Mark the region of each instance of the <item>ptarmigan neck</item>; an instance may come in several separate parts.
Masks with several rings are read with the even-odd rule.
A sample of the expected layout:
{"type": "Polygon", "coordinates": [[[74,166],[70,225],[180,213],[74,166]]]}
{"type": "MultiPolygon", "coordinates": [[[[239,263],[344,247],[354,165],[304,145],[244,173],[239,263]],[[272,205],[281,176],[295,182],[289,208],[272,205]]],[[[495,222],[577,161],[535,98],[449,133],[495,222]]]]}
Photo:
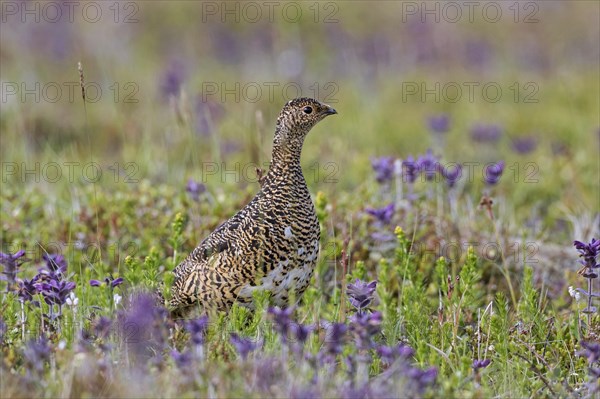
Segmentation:
{"type": "Polygon", "coordinates": [[[268,175],[271,179],[287,181],[288,182],[298,184],[304,181],[300,161],[302,146],[302,139],[295,139],[290,141],[281,141],[275,140],[272,155],[272,159],[268,175]]]}

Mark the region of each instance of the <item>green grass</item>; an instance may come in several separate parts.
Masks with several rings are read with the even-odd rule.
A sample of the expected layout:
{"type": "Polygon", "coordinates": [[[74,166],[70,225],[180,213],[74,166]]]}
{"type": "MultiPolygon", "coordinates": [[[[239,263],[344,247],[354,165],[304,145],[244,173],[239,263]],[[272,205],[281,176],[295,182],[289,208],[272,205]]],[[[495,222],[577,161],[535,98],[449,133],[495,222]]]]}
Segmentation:
{"type": "MultiPolygon", "coordinates": [[[[3,293],[0,308],[4,324],[0,363],[1,397],[270,397],[301,396],[302,390],[315,389],[319,396],[350,396],[344,384],[369,382],[372,389],[393,382],[398,396],[457,397],[579,397],[594,394],[586,360],[577,355],[583,341],[598,342],[600,323],[597,312],[588,320],[583,302],[569,297],[567,286],[588,288],[578,273],[577,254],[570,243],[598,237],[600,89],[597,57],[598,5],[581,1],[566,6],[540,4],[539,24],[488,23],[432,24],[417,34],[410,23],[398,23],[400,3],[382,2],[376,11],[361,2],[340,3],[339,23],[331,26],[304,21],[298,24],[201,24],[193,2],[180,9],[161,2],[141,7],[141,23],[115,29],[101,41],[93,35],[98,26],[75,23],[69,55],[58,57],[24,24],[10,27],[30,41],[12,36],[2,40],[2,82],[38,80],[43,83],[78,81],[77,61],[83,62],[85,81],[103,83],[102,100],[82,106],[77,86],[74,101],[21,101],[19,97],[1,104],[1,143],[0,244],[4,253],[25,249],[29,260],[17,277],[28,280],[36,274],[46,253],[63,254],[68,262],[68,280],[76,283],[77,310],[64,305],[60,320],[44,320],[48,307],[22,306],[14,293],[3,293]],[[255,313],[237,306],[226,314],[211,315],[201,360],[179,369],[170,351],[196,351],[184,329],[155,314],[160,350],[150,359],[135,357],[136,339],[148,336],[120,325],[138,292],[159,290],[168,298],[173,269],[203,238],[250,200],[259,189],[253,166],[269,164],[274,121],[285,100],[262,97],[258,102],[209,100],[223,115],[210,121],[212,133],[198,132],[197,101],[204,83],[297,82],[307,95],[312,84],[318,83],[323,100],[325,83],[336,84],[332,104],[340,114],[315,126],[306,140],[302,162],[321,225],[321,253],[313,280],[294,314],[295,322],[320,325],[303,347],[307,358],[297,358],[274,329],[266,293],[258,293],[255,313]],[[381,331],[374,335],[377,345],[407,344],[414,349],[411,366],[438,368],[437,381],[421,394],[411,390],[410,381],[387,376],[388,366],[373,350],[365,352],[350,338],[330,366],[316,366],[317,356],[329,348],[325,321],[351,324],[355,313],[347,298],[346,285],[356,280],[379,281],[371,310],[382,312],[381,331]],[[395,179],[384,185],[376,183],[369,159],[383,155],[403,159],[424,153],[430,147],[443,163],[471,164],[474,172],[450,191],[444,182],[415,182],[416,202],[406,202],[408,186],[395,179]],[[436,83],[495,82],[504,90],[499,102],[484,101],[477,90],[475,101],[406,97],[402,84],[413,83],[434,87],[436,83]],[[172,59],[182,59],[187,70],[180,95],[165,99],[161,94],[162,75],[172,59]],[[497,144],[474,143],[468,131],[477,122],[500,124],[504,131],[497,144]],[[52,351],[37,370],[28,360],[29,339],[47,335],[52,351]],[[291,78],[278,65],[278,55],[291,47],[303,55],[302,73],[291,78]],[[483,41],[492,55],[482,67],[465,62],[465,46],[475,39],[483,41]],[[243,361],[230,342],[232,331],[264,344],[243,361]],[[426,129],[427,116],[448,113],[452,126],[440,141],[426,129]],[[497,186],[486,187],[482,178],[484,165],[505,160],[505,173],[497,186]],[[396,203],[390,224],[378,224],[364,210],[396,203]],[[513,139],[529,135],[537,137],[537,148],[529,154],[517,154],[512,148],[513,139]],[[206,191],[196,202],[184,189],[189,178],[206,184],[206,191]],[[220,41],[226,33],[242,45],[229,61],[220,41]],[[118,288],[89,286],[89,279],[103,280],[108,276],[126,279],[118,288]],[[102,315],[114,320],[107,336],[93,332],[102,315]],[[373,358],[355,370],[343,359],[367,354],[373,358]],[[127,81],[138,87],[135,104],[123,102],[127,81]],[[490,212],[478,205],[484,193],[494,200],[490,212]],[[92,161],[102,173],[96,181],[87,179],[92,161]],[[474,371],[473,360],[491,359],[490,366],[474,371]],[[536,103],[525,102],[530,82],[534,83],[536,103]],[[116,81],[122,91],[117,102],[108,86],[116,81]],[[390,236],[391,241],[374,240],[374,234],[390,236]],[[259,36],[266,44],[246,40],[259,36]]],[[[55,38],[57,26],[50,25],[46,37],[55,38]]]]}

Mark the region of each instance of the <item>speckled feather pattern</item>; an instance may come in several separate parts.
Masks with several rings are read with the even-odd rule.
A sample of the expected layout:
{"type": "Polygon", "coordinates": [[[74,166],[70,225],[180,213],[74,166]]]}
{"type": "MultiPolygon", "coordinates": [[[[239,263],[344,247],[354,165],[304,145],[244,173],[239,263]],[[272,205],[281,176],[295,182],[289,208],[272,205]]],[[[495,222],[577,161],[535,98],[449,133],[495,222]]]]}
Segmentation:
{"type": "Polygon", "coordinates": [[[287,102],[277,120],[271,166],[264,179],[261,189],[245,207],[211,233],[174,271],[175,276],[170,305],[175,314],[183,315],[196,308],[206,311],[211,309],[228,310],[235,301],[252,308],[253,290],[262,289],[270,291],[275,304],[282,306],[287,304],[291,290],[295,290],[293,297],[300,298],[310,282],[319,254],[320,227],[300,164],[300,156],[305,136],[315,124],[327,116],[336,113],[332,108],[313,99],[301,98],[287,102]]]}

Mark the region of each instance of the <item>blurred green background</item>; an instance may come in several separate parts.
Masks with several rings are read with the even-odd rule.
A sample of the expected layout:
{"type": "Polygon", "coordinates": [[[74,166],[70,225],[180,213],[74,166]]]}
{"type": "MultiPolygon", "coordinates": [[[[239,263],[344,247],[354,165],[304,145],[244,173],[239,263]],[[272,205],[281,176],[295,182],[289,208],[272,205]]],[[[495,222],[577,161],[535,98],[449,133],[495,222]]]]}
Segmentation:
{"type": "MultiPolygon", "coordinates": [[[[77,187],[90,187],[84,176],[101,176],[92,189],[110,193],[114,189],[131,191],[136,184],[167,185],[183,191],[189,178],[206,183],[211,191],[248,184],[248,193],[256,191],[253,169],[245,167],[250,163],[268,163],[275,118],[284,103],[297,93],[330,103],[340,112],[314,129],[307,139],[302,161],[311,191],[320,190],[335,198],[353,194],[372,175],[370,157],[388,155],[402,158],[431,148],[447,162],[486,162],[506,160],[507,171],[499,189],[515,200],[515,207],[527,214],[531,208],[566,209],[576,214],[598,210],[600,98],[599,2],[587,1],[561,2],[351,2],[201,2],[197,1],[83,2],[71,7],[62,2],[3,2],[0,51],[2,94],[0,122],[3,200],[25,196],[34,191],[44,193],[45,207],[77,208],[77,187]],[[496,143],[474,141],[469,131],[476,124],[500,125],[502,134],[496,143]],[[427,127],[427,117],[446,113],[450,119],[450,131],[437,138],[427,127]],[[89,100],[84,108],[80,95],[78,65],[81,61],[89,100]],[[524,138],[533,142],[532,148],[515,151],[515,143],[524,138]],[[99,166],[84,170],[89,161],[99,166]]],[[[15,209],[5,204],[3,216],[9,218],[15,209]]],[[[3,234],[12,229],[4,223],[3,234]]]]}

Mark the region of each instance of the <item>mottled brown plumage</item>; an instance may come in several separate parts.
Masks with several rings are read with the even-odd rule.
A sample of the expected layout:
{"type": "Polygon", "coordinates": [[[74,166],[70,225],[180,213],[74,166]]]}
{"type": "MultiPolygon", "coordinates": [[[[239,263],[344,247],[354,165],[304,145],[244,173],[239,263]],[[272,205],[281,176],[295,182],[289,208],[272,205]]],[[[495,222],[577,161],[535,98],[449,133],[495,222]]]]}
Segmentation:
{"type": "Polygon", "coordinates": [[[299,298],[309,283],[318,257],[320,229],[313,204],[301,169],[300,158],[304,139],[312,127],[327,116],[337,113],[334,109],[313,99],[299,98],[286,103],[277,120],[273,146],[271,166],[262,183],[260,191],[245,207],[211,233],[174,271],[175,276],[170,305],[176,315],[183,315],[196,308],[205,311],[212,309],[228,310],[235,301],[252,308],[252,292],[258,289],[269,290],[276,305],[285,305],[290,297],[290,291],[294,290],[294,297],[299,298]]]}

